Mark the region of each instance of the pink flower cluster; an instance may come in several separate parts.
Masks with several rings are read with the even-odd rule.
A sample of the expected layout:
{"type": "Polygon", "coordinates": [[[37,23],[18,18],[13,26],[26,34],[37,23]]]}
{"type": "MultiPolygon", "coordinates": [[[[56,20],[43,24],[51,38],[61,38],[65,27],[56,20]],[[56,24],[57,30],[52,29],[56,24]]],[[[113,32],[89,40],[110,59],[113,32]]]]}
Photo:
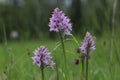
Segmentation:
{"type": "Polygon", "coordinates": [[[51,59],[53,57],[50,56],[50,52],[48,52],[47,48],[44,46],[40,46],[39,48],[34,51],[34,57],[32,57],[33,63],[34,63],[39,67],[41,67],[43,65],[44,66],[48,66],[53,67],[54,63],[55,64],[51,59]]]}
{"type": "Polygon", "coordinates": [[[51,18],[50,19],[49,25],[50,29],[50,31],[59,32],[61,31],[63,34],[70,35],[72,30],[72,24],[70,23],[70,19],[66,16],[65,15],[62,11],[61,12],[59,8],[55,8],[51,18]]]}
{"type": "Polygon", "coordinates": [[[83,54],[87,54],[88,52],[86,51],[91,51],[95,50],[95,43],[90,33],[88,32],[87,32],[85,37],[80,48],[83,54]]]}

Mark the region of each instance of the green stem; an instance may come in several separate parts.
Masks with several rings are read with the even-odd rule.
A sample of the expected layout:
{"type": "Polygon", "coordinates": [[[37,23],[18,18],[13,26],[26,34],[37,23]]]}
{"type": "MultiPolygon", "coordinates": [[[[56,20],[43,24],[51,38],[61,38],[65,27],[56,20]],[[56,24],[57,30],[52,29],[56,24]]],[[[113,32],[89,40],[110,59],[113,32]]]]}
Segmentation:
{"type": "Polygon", "coordinates": [[[4,39],[4,45],[6,48],[7,44],[7,40],[6,31],[5,25],[3,25],[3,29],[4,39]]]}
{"type": "Polygon", "coordinates": [[[111,41],[111,45],[110,58],[110,67],[109,68],[110,74],[111,78],[110,76],[111,80],[113,80],[113,68],[112,70],[113,66],[113,50],[114,44],[113,46],[114,40],[115,28],[114,30],[115,26],[115,16],[116,12],[117,2],[119,0],[114,0],[113,7],[112,21],[112,28],[111,41]]]}
{"type": "Polygon", "coordinates": [[[79,45],[79,43],[77,39],[72,35],[71,35],[73,39],[73,40],[77,45],[78,47],[79,45]]]}
{"type": "Polygon", "coordinates": [[[82,59],[82,79],[80,80],[84,80],[84,59],[82,59]]]}
{"type": "Polygon", "coordinates": [[[42,80],[44,80],[44,69],[42,68],[41,70],[42,80]]]}
{"type": "Polygon", "coordinates": [[[10,73],[11,75],[10,70],[10,66],[11,68],[10,63],[11,59],[10,58],[10,54],[8,53],[7,46],[7,41],[6,28],[4,23],[3,25],[3,29],[4,41],[4,45],[5,53],[8,54],[8,63],[9,61],[7,68],[7,77],[10,79],[8,80],[12,80],[11,79],[10,73]]]}
{"type": "Polygon", "coordinates": [[[89,54],[87,52],[86,59],[86,80],[88,80],[88,69],[89,65],[88,58],[89,54]]]}
{"type": "Polygon", "coordinates": [[[58,73],[58,66],[56,62],[56,68],[57,76],[57,80],[59,80],[58,73]]]}
{"type": "Polygon", "coordinates": [[[56,79],[59,80],[59,77],[58,74],[59,76],[58,71],[58,67],[57,58],[55,54],[55,58],[56,66],[56,75],[57,73],[56,79]]]}
{"type": "Polygon", "coordinates": [[[67,80],[67,66],[66,59],[66,55],[64,43],[63,37],[61,32],[59,32],[60,37],[62,46],[64,58],[65,64],[65,79],[67,80]]]}

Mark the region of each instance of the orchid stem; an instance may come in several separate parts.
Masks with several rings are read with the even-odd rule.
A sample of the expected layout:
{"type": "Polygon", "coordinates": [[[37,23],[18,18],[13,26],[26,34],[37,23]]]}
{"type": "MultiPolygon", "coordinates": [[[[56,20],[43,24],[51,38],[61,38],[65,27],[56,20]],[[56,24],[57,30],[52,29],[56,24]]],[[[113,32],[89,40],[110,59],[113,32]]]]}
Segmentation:
{"type": "Polygon", "coordinates": [[[59,32],[60,37],[62,46],[64,58],[65,64],[65,79],[67,80],[67,69],[66,58],[66,54],[65,49],[64,42],[63,38],[64,39],[61,32],[59,32]]]}
{"type": "Polygon", "coordinates": [[[84,80],[84,59],[82,59],[82,76],[81,80],[84,80]]]}
{"type": "Polygon", "coordinates": [[[44,80],[44,67],[42,63],[41,68],[41,72],[42,80],[44,80]]]}
{"type": "Polygon", "coordinates": [[[89,54],[87,52],[86,59],[86,80],[88,80],[88,72],[89,62],[88,57],[89,59],[89,54]]]}

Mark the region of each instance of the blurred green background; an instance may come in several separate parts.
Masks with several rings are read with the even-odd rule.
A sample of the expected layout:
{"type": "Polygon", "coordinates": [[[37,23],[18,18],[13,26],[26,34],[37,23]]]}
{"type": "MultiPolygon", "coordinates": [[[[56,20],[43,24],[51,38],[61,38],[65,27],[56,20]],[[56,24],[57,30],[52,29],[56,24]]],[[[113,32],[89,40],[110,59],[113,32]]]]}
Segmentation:
{"type": "MultiPolygon", "coordinates": [[[[89,31],[93,33],[98,37],[104,35],[103,33],[110,33],[111,35],[112,25],[112,20],[113,6],[114,0],[58,0],[58,2],[57,4],[57,0],[0,0],[0,42],[4,41],[3,36],[3,27],[7,28],[6,29],[7,37],[8,40],[11,40],[11,37],[12,31],[14,35],[14,31],[17,32],[18,38],[18,40],[22,40],[40,38],[49,38],[54,39],[56,36],[52,33],[49,32],[49,26],[48,28],[49,19],[55,7],[58,7],[65,12],[66,15],[70,18],[73,25],[73,29],[72,33],[78,36],[83,36],[86,31],[89,31]]],[[[119,30],[120,22],[119,24],[120,18],[120,0],[118,0],[115,16],[115,30],[119,30]]]]}
{"type": "MultiPolygon", "coordinates": [[[[35,65],[32,62],[33,51],[38,47],[41,45],[45,45],[50,51],[50,52],[55,48],[56,44],[59,40],[59,37],[53,32],[49,32],[49,26],[48,28],[49,19],[54,9],[54,8],[58,7],[65,12],[65,13],[71,20],[73,26],[73,30],[72,33],[77,39],[80,44],[86,32],[87,31],[91,32],[92,35],[95,36],[96,41],[96,50],[89,55],[91,55],[90,60],[89,80],[120,80],[120,53],[119,55],[120,49],[120,26],[120,0],[117,0],[117,3],[115,13],[114,35],[112,38],[112,33],[113,27],[112,29],[113,22],[112,24],[113,16],[112,18],[113,13],[113,9],[114,1],[116,0],[0,0],[0,80],[40,80],[41,78],[40,69],[35,65]],[[110,62],[110,54],[111,50],[113,54],[112,57],[112,64],[110,62]],[[112,66],[112,72],[110,72],[110,68],[111,64],[112,66]],[[111,44],[112,39],[114,44],[111,46],[112,42],[111,44]]],[[[68,73],[68,79],[71,80],[80,80],[81,76],[81,64],[77,65],[75,65],[75,59],[79,57],[76,53],[76,50],[79,46],[74,43],[75,42],[70,41],[66,41],[65,44],[67,54],[67,58],[68,64],[67,62],[69,72],[68,73]]],[[[58,64],[58,68],[59,80],[64,80],[63,71],[64,64],[61,46],[60,47],[55,50],[57,51],[52,52],[53,60],[58,64]]],[[[45,70],[45,79],[48,80],[56,80],[56,71],[49,68],[48,68],[46,69],[45,70]]],[[[70,39],[72,38],[70,37],[66,37],[70,39]]]]}

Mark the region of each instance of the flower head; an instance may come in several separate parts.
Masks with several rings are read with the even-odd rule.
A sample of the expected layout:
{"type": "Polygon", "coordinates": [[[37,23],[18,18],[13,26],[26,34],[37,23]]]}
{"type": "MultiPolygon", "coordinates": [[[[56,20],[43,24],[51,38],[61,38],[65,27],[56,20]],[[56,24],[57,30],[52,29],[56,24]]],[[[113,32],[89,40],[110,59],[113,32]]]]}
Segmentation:
{"type": "Polygon", "coordinates": [[[84,55],[88,53],[86,52],[89,51],[95,50],[95,43],[90,33],[88,32],[87,32],[82,44],[80,48],[82,52],[84,55]]]}
{"type": "Polygon", "coordinates": [[[49,25],[50,29],[50,31],[58,32],[62,31],[64,33],[62,34],[70,35],[72,30],[72,24],[70,23],[70,19],[66,16],[65,15],[62,10],[61,12],[59,8],[55,8],[51,18],[50,19],[49,25]]]}
{"type": "Polygon", "coordinates": [[[34,63],[39,67],[44,66],[48,66],[53,67],[54,63],[55,64],[51,59],[53,57],[50,56],[50,52],[48,52],[47,48],[45,46],[41,46],[36,50],[34,52],[34,57],[32,57],[33,63],[34,63]]]}

